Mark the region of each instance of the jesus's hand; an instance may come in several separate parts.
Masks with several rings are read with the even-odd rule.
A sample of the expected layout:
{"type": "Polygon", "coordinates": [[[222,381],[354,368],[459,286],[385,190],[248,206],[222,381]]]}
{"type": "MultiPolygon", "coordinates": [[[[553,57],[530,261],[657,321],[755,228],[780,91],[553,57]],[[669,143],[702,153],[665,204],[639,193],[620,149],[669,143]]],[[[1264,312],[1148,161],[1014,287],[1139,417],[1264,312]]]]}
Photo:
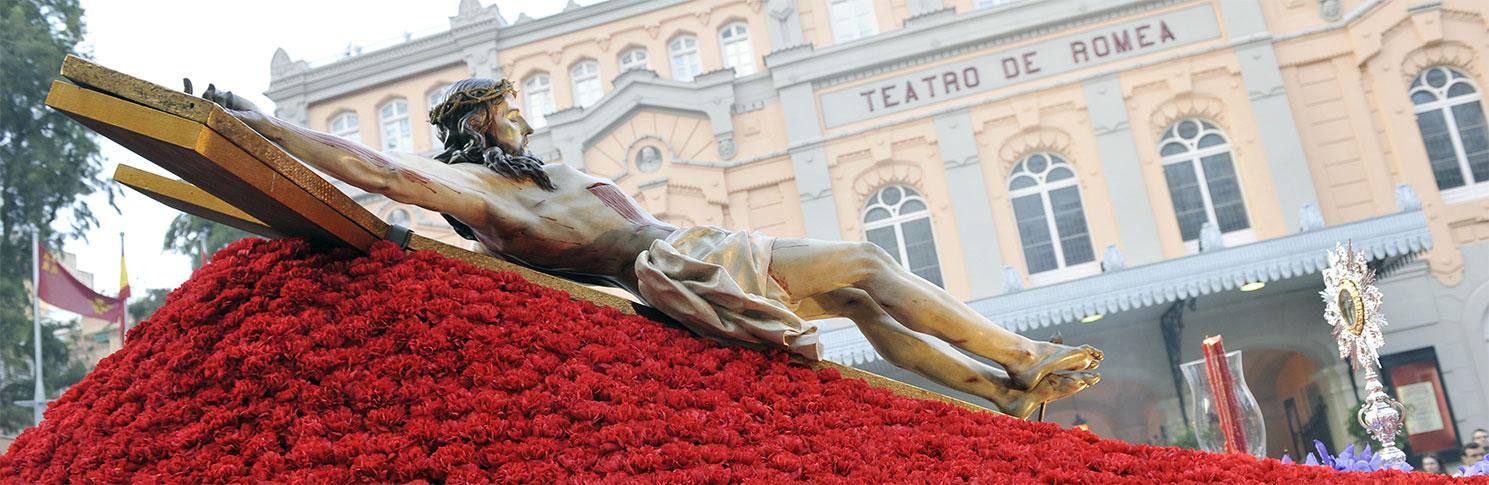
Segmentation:
{"type": "Polygon", "coordinates": [[[250,101],[229,91],[219,90],[212,84],[209,85],[202,95],[202,98],[214,102],[226,109],[236,111],[250,112],[262,114],[259,108],[250,101]]]}

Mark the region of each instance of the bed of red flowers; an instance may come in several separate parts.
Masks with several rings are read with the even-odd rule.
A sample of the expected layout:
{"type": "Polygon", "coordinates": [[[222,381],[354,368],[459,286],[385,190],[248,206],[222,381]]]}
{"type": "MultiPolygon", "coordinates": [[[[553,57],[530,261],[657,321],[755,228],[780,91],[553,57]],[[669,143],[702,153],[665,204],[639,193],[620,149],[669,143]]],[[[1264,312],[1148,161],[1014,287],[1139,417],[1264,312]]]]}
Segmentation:
{"type": "Polygon", "coordinates": [[[1092,434],[897,396],[855,380],[791,364],[786,354],[726,347],[662,324],[579,301],[511,274],[487,271],[428,252],[407,253],[383,243],[369,256],[317,249],[300,240],[250,240],[227,247],[170,296],[154,317],[131,330],[127,347],[109,357],[51,406],[42,425],[24,432],[0,460],[0,483],[261,481],[334,483],[363,482],[747,481],[902,482],[980,481],[1065,483],[1423,481],[1425,474],[1343,474],[1325,468],[1105,440],[1092,434]]]}

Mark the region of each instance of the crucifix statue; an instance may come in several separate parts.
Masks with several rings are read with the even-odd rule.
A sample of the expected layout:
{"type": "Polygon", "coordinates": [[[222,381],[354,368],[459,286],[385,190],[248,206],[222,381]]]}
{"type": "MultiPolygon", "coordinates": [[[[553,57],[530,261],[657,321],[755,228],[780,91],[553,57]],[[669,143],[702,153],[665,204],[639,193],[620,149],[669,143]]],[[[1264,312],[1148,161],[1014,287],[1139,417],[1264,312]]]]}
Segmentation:
{"type": "Polygon", "coordinates": [[[699,334],[720,340],[785,349],[811,359],[819,358],[817,335],[807,319],[844,317],[853,321],[885,360],[952,388],[985,398],[1006,414],[1025,418],[1043,403],[1065,397],[1096,383],[1102,354],[1094,348],[1033,341],[994,324],[942,289],[916,276],[872,243],[773,237],[753,231],[731,231],[711,226],[680,228],[661,222],[610,181],[592,176],[561,163],[545,164],[525,150],[532,131],[516,104],[515,91],[510,81],[474,78],[456,82],[429,115],[445,148],[431,158],[400,152],[379,153],[355,142],[296,126],[266,115],[241,97],[210,87],[203,97],[218,103],[269,140],[315,168],[360,189],[444,214],[460,235],[477,241],[487,254],[576,281],[620,287],[699,334]],[[990,366],[963,351],[997,363],[990,366]]]}

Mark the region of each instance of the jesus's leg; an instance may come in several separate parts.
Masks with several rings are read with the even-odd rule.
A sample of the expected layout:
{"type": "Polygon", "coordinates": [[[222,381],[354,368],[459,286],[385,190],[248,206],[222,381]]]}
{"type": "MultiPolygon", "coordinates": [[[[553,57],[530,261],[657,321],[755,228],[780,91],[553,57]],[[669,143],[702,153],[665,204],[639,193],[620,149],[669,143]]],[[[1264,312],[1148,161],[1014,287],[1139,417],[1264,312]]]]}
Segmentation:
{"type": "Polygon", "coordinates": [[[1028,391],[1010,389],[1010,379],[1005,372],[972,359],[944,342],[904,327],[887,314],[861,290],[848,288],[819,295],[802,304],[806,314],[818,313],[849,318],[854,321],[878,353],[891,363],[957,390],[978,396],[993,402],[1002,413],[1025,419],[1043,402],[1059,399],[1084,389],[1099,381],[1099,375],[1092,371],[1062,372],[1051,374],[1028,391]]]}
{"type": "Polygon", "coordinates": [[[1012,388],[1028,389],[1053,371],[1095,369],[1102,357],[1100,352],[1088,346],[1078,348],[1043,342],[1035,342],[992,323],[946,292],[909,272],[894,261],[881,249],[871,243],[839,242],[785,238],[775,241],[769,272],[793,299],[801,300],[844,288],[856,288],[862,290],[896,321],[914,331],[927,334],[1003,365],[1010,375],[1012,388]]]}

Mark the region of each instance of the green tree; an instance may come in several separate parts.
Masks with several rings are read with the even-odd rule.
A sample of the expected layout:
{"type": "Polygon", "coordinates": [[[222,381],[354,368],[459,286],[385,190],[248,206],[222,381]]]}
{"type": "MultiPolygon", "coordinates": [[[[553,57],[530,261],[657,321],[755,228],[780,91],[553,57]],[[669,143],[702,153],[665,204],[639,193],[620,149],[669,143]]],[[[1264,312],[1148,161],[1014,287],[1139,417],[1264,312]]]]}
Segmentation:
{"type": "Polygon", "coordinates": [[[183,213],[176,217],[168,228],[164,240],[163,249],[191,257],[193,268],[198,268],[204,259],[203,248],[206,252],[205,256],[209,256],[224,247],[240,239],[251,236],[245,231],[187,214],[183,213]]]}
{"type": "MultiPolygon", "coordinates": [[[[0,383],[0,430],[13,431],[31,425],[31,411],[10,403],[32,397],[32,326],[29,284],[32,268],[30,243],[33,233],[56,248],[66,238],[79,237],[97,223],[92,211],[84,204],[83,197],[99,190],[107,193],[110,206],[118,190],[99,178],[102,169],[97,145],[87,128],[44,106],[44,99],[65,55],[71,53],[84,34],[83,11],[76,0],[0,0],[0,111],[0,383]],[[70,223],[65,230],[53,230],[59,218],[70,223]]],[[[45,381],[49,397],[55,397],[57,390],[75,383],[82,375],[72,370],[68,341],[56,337],[54,332],[69,328],[67,324],[48,322],[43,331],[45,381]]]]}
{"type": "Polygon", "coordinates": [[[132,297],[128,305],[129,320],[131,327],[136,324],[150,318],[157,309],[163,305],[166,296],[170,291],[169,289],[161,288],[155,289],[147,289],[143,295],[138,297],[132,297]]]}

